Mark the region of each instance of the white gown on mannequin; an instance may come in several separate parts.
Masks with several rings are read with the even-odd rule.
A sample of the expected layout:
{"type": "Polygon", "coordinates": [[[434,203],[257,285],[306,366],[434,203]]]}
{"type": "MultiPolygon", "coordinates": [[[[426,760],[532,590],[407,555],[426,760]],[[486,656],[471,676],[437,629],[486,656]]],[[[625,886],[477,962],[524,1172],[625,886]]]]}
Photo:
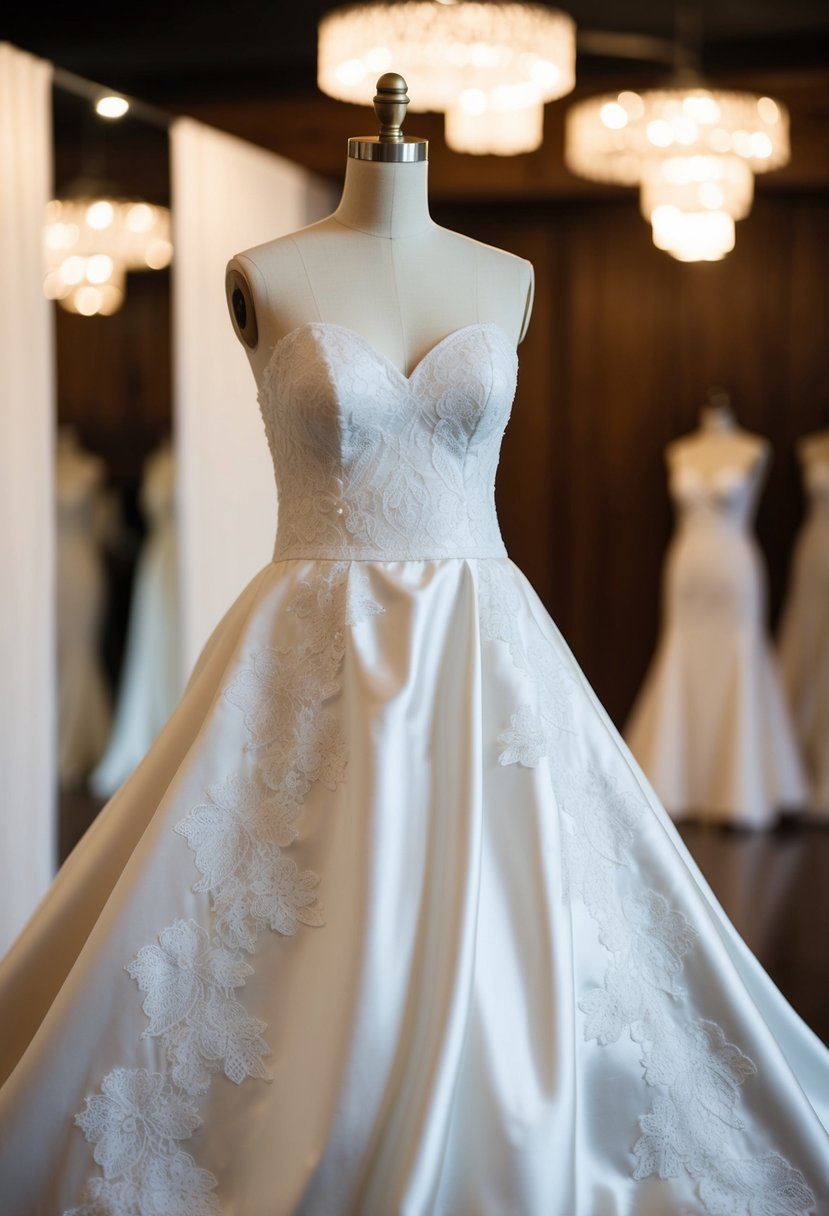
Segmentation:
{"type": "Polygon", "coordinates": [[[103,461],[82,449],[69,431],[59,438],[55,468],[55,488],[57,519],[56,562],[58,702],[58,775],[61,786],[68,789],[82,784],[104,750],[110,725],[109,697],[100,654],[100,634],[106,594],[104,570],[99,545],[99,499],[104,473],[103,461]]]}
{"type": "Polygon", "coordinates": [[[810,509],[796,545],[790,585],[780,629],[779,653],[783,679],[806,764],[811,791],[809,809],[822,818],[829,818],[829,463],[815,462],[807,463],[804,480],[810,500],[810,509]]]}
{"type": "Polygon", "coordinates": [[[531,588],[506,556],[494,511],[493,477],[516,382],[516,351],[496,325],[476,322],[447,335],[407,377],[352,330],[314,321],[276,343],[259,394],[281,494],[276,557],[241,595],[209,640],[180,706],[147,757],[80,843],[0,975],[1,1048],[14,1070],[0,1093],[0,1184],[4,1215],[225,1216],[659,1216],[690,1212],[719,1216],[829,1212],[829,1054],[793,1012],[734,932],[531,588]]]}
{"type": "Polygon", "coordinates": [[[110,796],[126,779],[146,753],[172,711],[181,692],[177,588],[178,566],[174,507],[175,485],[175,462],[170,446],[163,446],[148,460],[141,490],[141,505],[150,528],[137,564],[131,604],[125,658],[112,731],[103,757],[90,778],[90,787],[100,796],[110,796]]]}
{"type": "Polygon", "coordinates": [[[677,819],[694,814],[708,821],[750,827],[770,826],[781,808],[800,809],[806,801],[805,781],[792,726],[766,629],[765,574],[762,556],[750,532],[759,488],[757,475],[726,466],[704,477],[686,464],[672,469],[669,485],[678,513],[677,530],[666,557],[663,596],[664,623],[657,649],[625,731],[626,740],[667,810],[677,819]]]}

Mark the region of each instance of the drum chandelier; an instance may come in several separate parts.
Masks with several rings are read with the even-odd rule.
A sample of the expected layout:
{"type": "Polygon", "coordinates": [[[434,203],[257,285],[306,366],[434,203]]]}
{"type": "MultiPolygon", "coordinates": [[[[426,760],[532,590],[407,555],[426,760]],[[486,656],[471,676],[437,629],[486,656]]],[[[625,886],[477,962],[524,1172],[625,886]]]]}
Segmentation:
{"type": "Polygon", "coordinates": [[[170,264],[173,249],[170,237],[170,214],[168,208],[149,204],[139,199],[124,199],[82,189],[68,197],[48,203],[44,236],[46,274],[44,285],[45,294],[69,311],[85,315],[110,315],[120,308],[124,298],[126,272],[138,270],[161,269],[170,264]]]}
{"type": "Polygon", "coordinates": [[[339,100],[362,105],[378,74],[391,70],[402,73],[408,84],[412,111],[443,111],[447,144],[457,152],[506,155],[535,150],[543,140],[543,104],[571,92],[575,81],[575,26],[568,14],[543,5],[506,0],[380,0],[331,10],[320,22],[318,44],[318,84],[322,91],[339,100]]]}
{"type": "Polygon", "coordinates": [[[639,186],[641,211],[651,224],[654,243],[681,261],[718,260],[733,248],[735,240],[734,222],[748,215],[753,199],[754,175],[778,168],[789,160],[789,123],[786,108],[769,97],[740,92],[711,89],[692,80],[685,86],[607,94],[575,103],[567,113],[565,131],[565,162],[574,173],[594,181],[639,186]]]}

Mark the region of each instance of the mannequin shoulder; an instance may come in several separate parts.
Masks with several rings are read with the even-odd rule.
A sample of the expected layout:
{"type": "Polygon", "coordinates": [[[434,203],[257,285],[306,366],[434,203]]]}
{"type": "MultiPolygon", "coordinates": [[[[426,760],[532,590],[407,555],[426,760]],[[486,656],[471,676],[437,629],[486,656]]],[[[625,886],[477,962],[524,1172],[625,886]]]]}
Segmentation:
{"type": "Polygon", "coordinates": [[[771,459],[771,445],[767,439],[739,429],[726,432],[710,432],[699,430],[672,441],[665,448],[665,460],[670,472],[691,467],[702,472],[714,472],[717,468],[728,467],[743,471],[746,475],[754,473],[761,474],[771,459]]]}
{"type": "Polygon", "coordinates": [[[807,465],[815,463],[829,463],[829,429],[800,438],[797,444],[797,451],[802,464],[807,465]]]}
{"type": "Polygon", "coordinates": [[[526,335],[532,311],[535,287],[535,275],[532,263],[518,255],[459,234],[451,233],[450,236],[463,243],[467,249],[474,253],[479,304],[481,315],[498,320],[502,327],[515,338],[517,346],[526,335]]]}
{"type": "Polygon", "coordinates": [[[237,337],[251,350],[256,350],[261,338],[271,343],[295,323],[286,302],[295,303],[307,290],[307,281],[302,254],[303,242],[315,239],[312,232],[323,225],[313,225],[294,233],[288,234],[236,254],[227,264],[225,285],[228,308],[237,337]]]}

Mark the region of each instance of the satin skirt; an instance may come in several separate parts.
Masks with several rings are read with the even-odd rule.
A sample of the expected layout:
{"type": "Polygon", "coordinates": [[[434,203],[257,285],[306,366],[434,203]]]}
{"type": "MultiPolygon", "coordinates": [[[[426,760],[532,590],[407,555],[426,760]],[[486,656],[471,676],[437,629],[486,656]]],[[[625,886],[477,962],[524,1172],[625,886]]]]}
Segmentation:
{"type": "Polygon", "coordinates": [[[443,559],[384,563],[289,560],[270,564],[244,591],[209,641],[180,705],[147,756],[79,844],[0,972],[2,1087],[0,1091],[0,1191],[4,1216],[216,1216],[664,1216],[670,1212],[738,1216],[829,1212],[829,1053],[793,1012],[737,936],[528,583],[508,560],[443,559]]]}
{"type": "Polygon", "coordinates": [[[664,806],[676,821],[691,816],[710,822],[762,829],[773,825],[780,811],[800,811],[807,802],[806,780],[776,660],[766,631],[765,574],[759,549],[745,533],[715,517],[696,518],[680,527],[666,558],[663,595],[665,622],[657,649],[625,730],[625,737],[664,806]]]}

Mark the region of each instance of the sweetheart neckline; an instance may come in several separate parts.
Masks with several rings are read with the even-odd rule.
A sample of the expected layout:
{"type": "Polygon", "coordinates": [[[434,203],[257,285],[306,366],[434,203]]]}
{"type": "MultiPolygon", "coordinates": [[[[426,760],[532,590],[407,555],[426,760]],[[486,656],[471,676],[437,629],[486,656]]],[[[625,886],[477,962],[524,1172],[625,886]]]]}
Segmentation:
{"type": "Polygon", "coordinates": [[[401,370],[390,358],[371,343],[369,339],[352,328],[337,323],[320,320],[313,320],[301,324],[285,334],[273,344],[262,374],[264,380],[275,364],[278,355],[290,339],[297,337],[300,333],[317,328],[342,332],[354,339],[406,384],[411,385],[420,371],[430,358],[451,341],[468,331],[489,329],[495,331],[508,347],[513,356],[517,358],[516,348],[498,322],[482,321],[470,323],[451,331],[438,340],[417,362],[410,373],[401,370]]]}

